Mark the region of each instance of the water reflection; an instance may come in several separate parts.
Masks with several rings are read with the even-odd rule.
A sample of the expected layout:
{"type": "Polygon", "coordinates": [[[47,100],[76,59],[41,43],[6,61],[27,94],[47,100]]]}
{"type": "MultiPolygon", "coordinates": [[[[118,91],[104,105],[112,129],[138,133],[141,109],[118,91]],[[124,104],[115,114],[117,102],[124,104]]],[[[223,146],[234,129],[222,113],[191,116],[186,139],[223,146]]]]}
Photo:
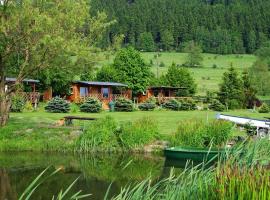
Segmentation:
{"type": "Polygon", "coordinates": [[[91,199],[103,199],[108,187],[112,183],[110,196],[120,192],[121,187],[127,184],[138,182],[151,175],[152,178],[157,180],[161,177],[163,177],[168,174],[169,168],[164,168],[165,159],[161,156],[145,155],[117,155],[113,154],[107,155],[100,154],[96,155],[74,155],[52,154],[20,153],[0,153],[0,199],[15,200],[39,173],[47,167],[52,165],[51,170],[61,168],[61,171],[56,175],[48,179],[45,183],[41,185],[35,193],[34,199],[38,200],[45,199],[51,199],[51,197],[61,190],[67,188],[76,178],[80,176],[80,178],[74,187],[72,192],[83,190],[83,193],[91,193],[92,195],[91,199]]]}

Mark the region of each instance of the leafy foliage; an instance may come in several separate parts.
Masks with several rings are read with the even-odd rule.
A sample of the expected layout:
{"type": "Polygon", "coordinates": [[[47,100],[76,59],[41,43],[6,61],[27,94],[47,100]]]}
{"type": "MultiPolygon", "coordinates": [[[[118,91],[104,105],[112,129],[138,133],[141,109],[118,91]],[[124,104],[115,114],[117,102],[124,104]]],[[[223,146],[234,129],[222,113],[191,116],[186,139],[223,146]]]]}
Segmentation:
{"type": "Polygon", "coordinates": [[[197,45],[193,42],[195,41],[190,41],[185,48],[185,52],[188,53],[187,60],[183,65],[183,66],[190,67],[201,67],[202,65],[203,58],[201,52],[202,54],[202,49],[197,45]]]}
{"type": "Polygon", "coordinates": [[[152,35],[151,32],[143,32],[145,33],[141,33],[139,39],[138,38],[138,43],[137,48],[140,50],[147,51],[145,52],[150,52],[155,51],[155,43],[152,35]]]}
{"type": "Polygon", "coordinates": [[[259,111],[258,109],[259,113],[269,113],[270,111],[270,110],[269,106],[265,103],[263,103],[259,109],[259,111]]]}
{"type": "Polygon", "coordinates": [[[93,113],[97,113],[101,112],[102,108],[102,104],[98,99],[92,98],[88,98],[80,107],[80,111],[82,112],[93,113]]]}
{"type": "Polygon", "coordinates": [[[122,112],[132,112],[134,110],[134,106],[132,101],[128,99],[123,98],[119,98],[115,100],[115,111],[122,112]]]}
{"type": "Polygon", "coordinates": [[[182,87],[184,88],[179,91],[179,96],[183,96],[182,95],[186,96],[193,95],[196,91],[196,87],[197,87],[193,78],[191,74],[188,69],[181,67],[176,66],[176,65],[174,62],[168,69],[168,70],[165,76],[161,78],[164,85],[175,87],[182,87]]]}
{"type": "Polygon", "coordinates": [[[180,111],[196,110],[197,108],[196,104],[195,104],[194,100],[190,99],[181,99],[178,101],[175,99],[170,99],[170,100],[166,102],[163,105],[162,103],[162,107],[167,109],[170,110],[178,111],[182,110],[180,111]]]}
{"type": "Polygon", "coordinates": [[[224,105],[218,100],[217,99],[213,99],[210,105],[209,106],[210,109],[216,111],[220,111],[221,112],[225,110],[226,109],[224,105]]]}
{"type": "Polygon", "coordinates": [[[114,60],[113,66],[117,73],[117,81],[120,82],[127,84],[132,91],[134,95],[145,91],[146,87],[148,87],[151,79],[152,74],[150,70],[150,67],[145,63],[140,54],[140,53],[133,48],[132,47],[128,47],[128,48],[121,49],[119,52],[118,51],[114,60]]]}
{"type": "Polygon", "coordinates": [[[11,109],[10,107],[12,113],[13,112],[23,112],[24,107],[26,102],[25,103],[25,99],[23,98],[24,97],[18,94],[14,94],[16,95],[12,96],[11,109]]]}
{"type": "Polygon", "coordinates": [[[97,81],[109,82],[112,81],[117,81],[117,72],[113,66],[109,65],[104,65],[106,66],[102,66],[97,72],[96,77],[97,81]]]}
{"type": "Polygon", "coordinates": [[[59,97],[55,97],[49,101],[47,105],[46,107],[45,105],[45,109],[47,112],[56,113],[66,113],[70,111],[70,104],[65,100],[59,97]]]}

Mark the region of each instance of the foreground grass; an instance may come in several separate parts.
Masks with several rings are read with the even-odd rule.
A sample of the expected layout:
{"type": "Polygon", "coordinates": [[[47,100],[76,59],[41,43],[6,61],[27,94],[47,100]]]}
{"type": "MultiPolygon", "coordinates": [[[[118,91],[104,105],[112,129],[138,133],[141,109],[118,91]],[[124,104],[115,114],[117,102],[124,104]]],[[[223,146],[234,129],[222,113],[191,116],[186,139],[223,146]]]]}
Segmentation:
{"type": "MultiPolygon", "coordinates": [[[[166,111],[162,110],[158,111],[146,112],[138,111],[130,113],[104,112],[97,114],[89,114],[77,112],[78,113],[63,114],[47,113],[42,110],[35,112],[12,113],[9,123],[7,126],[0,129],[0,151],[74,151],[74,142],[82,132],[91,122],[75,122],[75,125],[71,127],[57,126],[57,121],[67,115],[81,116],[103,118],[106,116],[110,116],[118,122],[134,121],[146,117],[148,117],[156,121],[156,125],[160,134],[169,135],[175,132],[180,121],[190,119],[207,121],[215,118],[216,112],[210,111],[182,111],[178,112],[172,111],[166,111]]],[[[227,112],[230,114],[247,117],[252,117],[262,119],[265,117],[270,117],[270,114],[261,114],[246,110],[240,110],[236,111],[227,112]]]]}
{"type": "MultiPolygon", "coordinates": [[[[254,55],[249,55],[245,54],[241,55],[226,55],[208,54],[207,53],[203,54],[203,63],[203,68],[194,68],[190,69],[196,82],[198,85],[198,94],[205,94],[206,90],[213,91],[218,90],[218,85],[221,81],[222,76],[225,71],[232,65],[241,73],[245,69],[250,68],[256,59],[254,55]],[[216,68],[213,68],[213,65],[216,65],[216,68]]],[[[168,68],[173,62],[180,65],[186,62],[187,53],[165,52],[161,53],[161,57],[159,57],[157,61],[153,58],[158,52],[145,52],[141,55],[148,64],[152,59],[153,65],[152,70],[155,75],[159,75],[165,74],[168,68]],[[157,63],[161,63],[162,61],[165,65],[165,67],[157,67],[157,63]]],[[[112,63],[113,61],[113,57],[109,58],[111,59],[106,60],[103,64],[112,63]]]]}

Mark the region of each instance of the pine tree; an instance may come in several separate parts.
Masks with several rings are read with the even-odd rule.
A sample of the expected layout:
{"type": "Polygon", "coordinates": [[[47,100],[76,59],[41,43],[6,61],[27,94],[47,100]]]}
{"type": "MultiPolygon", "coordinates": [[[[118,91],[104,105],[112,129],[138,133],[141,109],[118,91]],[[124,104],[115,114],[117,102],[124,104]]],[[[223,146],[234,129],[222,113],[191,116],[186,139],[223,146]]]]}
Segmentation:
{"type": "Polygon", "coordinates": [[[140,35],[138,42],[138,46],[137,44],[139,50],[144,50],[142,51],[150,52],[155,51],[155,44],[152,34],[149,32],[145,32],[141,34],[140,35]]]}
{"type": "Polygon", "coordinates": [[[238,74],[236,70],[231,66],[228,71],[224,73],[223,78],[223,82],[220,84],[220,88],[218,94],[218,98],[221,103],[227,106],[227,108],[232,109],[242,108],[243,107],[244,97],[242,80],[238,77],[238,74]]]}

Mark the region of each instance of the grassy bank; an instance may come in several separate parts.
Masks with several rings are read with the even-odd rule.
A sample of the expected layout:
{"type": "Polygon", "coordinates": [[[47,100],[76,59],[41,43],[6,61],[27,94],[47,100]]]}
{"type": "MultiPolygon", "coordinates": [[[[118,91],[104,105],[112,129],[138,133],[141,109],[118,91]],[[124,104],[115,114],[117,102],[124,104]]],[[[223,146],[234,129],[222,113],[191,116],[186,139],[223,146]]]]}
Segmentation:
{"type": "MultiPolygon", "coordinates": [[[[196,82],[198,85],[198,94],[205,94],[206,90],[213,91],[217,90],[223,74],[231,65],[235,67],[237,71],[241,72],[245,69],[249,68],[253,64],[256,59],[254,55],[249,55],[245,54],[241,55],[226,55],[208,54],[207,53],[203,54],[203,63],[203,68],[194,68],[190,69],[196,82]]],[[[166,72],[168,68],[173,62],[180,65],[186,62],[187,53],[164,52],[160,54],[162,55],[157,59],[159,60],[155,60],[154,57],[158,52],[143,52],[142,56],[148,64],[152,60],[153,64],[152,69],[155,75],[160,75],[166,72]],[[165,66],[163,67],[158,67],[157,69],[157,64],[159,64],[164,62],[165,66]]],[[[111,58],[100,64],[112,63],[113,57],[111,58]]]]}
{"type": "MultiPolygon", "coordinates": [[[[146,112],[138,111],[130,113],[116,113],[104,112],[97,114],[74,113],[68,114],[61,114],[47,113],[42,110],[35,112],[12,113],[9,123],[7,126],[0,129],[0,151],[74,151],[74,142],[92,122],[75,122],[74,126],[70,127],[60,126],[57,125],[57,121],[67,115],[83,116],[92,117],[103,118],[106,116],[112,117],[117,123],[121,124],[125,122],[133,122],[146,117],[153,119],[155,121],[155,125],[160,135],[170,135],[176,132],[180,121],[191,119],[206,121],[214,119],[216,112],[208,111],[183,111],[179,112],[169,111],[156,111],[146,112]]],[[[230,114],[247,117],[253,117],[262,119],[265,117],[270,117],[270,114],[262,114],[256,113],[246,110],[240,110],[227,113],[230,114]]]]}

